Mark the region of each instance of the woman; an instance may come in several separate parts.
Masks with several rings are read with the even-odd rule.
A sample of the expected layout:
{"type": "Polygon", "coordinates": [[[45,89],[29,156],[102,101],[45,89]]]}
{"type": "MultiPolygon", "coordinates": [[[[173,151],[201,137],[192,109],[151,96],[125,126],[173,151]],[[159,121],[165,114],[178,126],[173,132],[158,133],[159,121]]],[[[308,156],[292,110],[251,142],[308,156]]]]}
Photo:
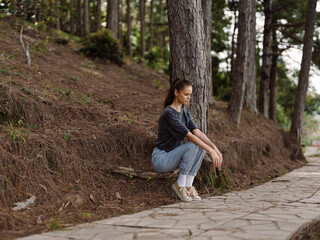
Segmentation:
{"type": "Polygon", "coordinates": [[[158,138],[154,145],[152,156],[152,163],[156,172],[165,172],[172,171],[179,167],[179,176],[177,181],[171,186],[181,200],[185,201],[198,200],[202,200],[196,190],[192,185],[195,177],[200,167],[206,150],[211,156],[215,167],[220,167],[223,161],[222,156],[217,148],[207,137],[204,133],[200,131],[193,121],[190,113],[183,106],[189,102],[192,92],[192,87],[189,81],[176,79],[171,86],[164,103],[164,108],[158,122],[158,138]],[[190,142],[183,143],[186,137],[190,142]]]}

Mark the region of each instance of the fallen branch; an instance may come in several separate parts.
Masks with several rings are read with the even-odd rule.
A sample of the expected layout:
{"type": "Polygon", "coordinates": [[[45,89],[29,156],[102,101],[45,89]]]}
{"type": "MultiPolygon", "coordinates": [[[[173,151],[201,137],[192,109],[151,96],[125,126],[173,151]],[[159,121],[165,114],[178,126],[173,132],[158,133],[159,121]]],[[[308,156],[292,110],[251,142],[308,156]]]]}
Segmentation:
{"type": "Polygon", "coordinates": [[[31,60],[29,51],[29,47],[28,42],[26,48],[23,41],[23,30],[24,26],[22,24],[20,34],[20,40],[22,47],[25,52],[27,59],[27,64],[30,65],[31,65],[31,60]]]}
{"type": "Polygon", "coordinates": [[[159,173],[155,172],[138,170],[131,168],[110,165],[105,167],[105,170],[115,173],[117,173],[128,176],[132,176],[146,179],[150,180],[151,179],[160,179],[173,177],[177,175],[178,171],[178,170],[172,171],[174,172],[159,173]]]}

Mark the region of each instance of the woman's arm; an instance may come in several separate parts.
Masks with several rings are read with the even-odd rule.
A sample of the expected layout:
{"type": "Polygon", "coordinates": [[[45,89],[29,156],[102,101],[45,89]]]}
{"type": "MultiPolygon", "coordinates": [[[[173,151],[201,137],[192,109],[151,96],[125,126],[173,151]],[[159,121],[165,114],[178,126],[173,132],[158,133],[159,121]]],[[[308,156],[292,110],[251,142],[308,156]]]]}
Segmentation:
{"type": "Polygon", "coordinates": [[[216,167],[220,167],[222,162],[222,158],[220,158],[212,147],[207,144],[198,137],[192,133],[190,132],[188,132],[188,134],[186,136],[189,141],[191,141],[197,145],[203,148],[204,149],[210,154],[214,164],[216,167]]]}
{"type": "Polygon", "coordinates": [[[221,159],[222,162],[223,160],[222,155],[218,149],[209,139],[202,131],[198,129],[195,129],[191,132],[205,143],[212,148],[221,159]]]}

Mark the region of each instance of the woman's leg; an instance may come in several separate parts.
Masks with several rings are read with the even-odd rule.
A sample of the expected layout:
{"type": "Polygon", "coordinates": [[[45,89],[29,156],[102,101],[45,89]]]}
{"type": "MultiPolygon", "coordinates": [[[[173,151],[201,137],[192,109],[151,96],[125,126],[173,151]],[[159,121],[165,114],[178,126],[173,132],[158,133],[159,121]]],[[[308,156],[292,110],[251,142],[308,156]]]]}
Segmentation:
{"type": "MultiPolygon", "coordinates": [[[[155,171],[160,172],[166,172],[175,170],[179,165],[180,174],[188,175],[190,171],[194,172],[197,167],[199,163],[195,164],[194,162],[196,158],[199,148],[197,145],[192,142],[188,142],[177,147],[169,152],[166,152],[162,150],[157,150],[152,157],[152,161],[155,171]]],[[[200,164],[201,166],[201,161],[200,164]]]]}

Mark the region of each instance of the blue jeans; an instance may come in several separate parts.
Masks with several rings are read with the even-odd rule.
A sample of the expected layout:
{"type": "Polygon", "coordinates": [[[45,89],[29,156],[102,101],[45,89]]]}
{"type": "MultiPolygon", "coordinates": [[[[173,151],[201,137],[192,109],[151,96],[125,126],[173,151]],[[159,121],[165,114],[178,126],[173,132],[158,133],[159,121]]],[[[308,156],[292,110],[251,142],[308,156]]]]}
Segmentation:
{"type": "Polygon", "coordinates": [[[165,172],[172,171],[179,167],[180,174],[187,175],[196,176],[200,168],[205,152],[205,150],[192,142],[188,142],[179,146],[168,152],[161,150],[156,147],[153,149],[152,158],[152,162],[155,172],[165,172]]]}

